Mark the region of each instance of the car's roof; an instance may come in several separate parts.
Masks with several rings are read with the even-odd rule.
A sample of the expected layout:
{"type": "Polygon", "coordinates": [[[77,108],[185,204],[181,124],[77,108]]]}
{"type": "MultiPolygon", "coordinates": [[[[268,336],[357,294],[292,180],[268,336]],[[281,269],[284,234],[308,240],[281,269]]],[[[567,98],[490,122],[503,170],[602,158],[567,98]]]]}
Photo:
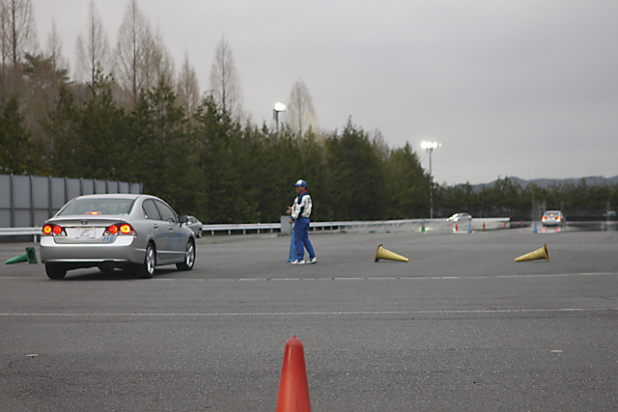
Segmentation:
{"type": "Polygon", "coordinates": [[[76,197],[75,199],[131,199],[136,199],[140,197],[153,197],[153,196],[141,194],[114,193],[107,194],[96,194],[84,195],[76,197]]]}

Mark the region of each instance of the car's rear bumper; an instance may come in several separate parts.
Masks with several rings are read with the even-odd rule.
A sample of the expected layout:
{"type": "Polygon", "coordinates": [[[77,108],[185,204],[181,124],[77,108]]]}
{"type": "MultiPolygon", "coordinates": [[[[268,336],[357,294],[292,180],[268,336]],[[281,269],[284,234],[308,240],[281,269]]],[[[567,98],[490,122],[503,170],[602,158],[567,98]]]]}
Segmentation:
{"type": "Polygon", "coordinates": [[[561,226],[562,224],[562,222],[554,221],[545,221],[541,223],[545,226],[561,226]]]}
{"type": "Polygon", "coordinates": [[[140,248],[136,248],[134,244],[135,237],[118,238],[114,243],[59,243],[51,236],[42,236],[40,246],[40,258],[43,263],[49,262],[98,263],[106,262],[127,263],[142,263],[145,258],[145,250],[140,248]]]}

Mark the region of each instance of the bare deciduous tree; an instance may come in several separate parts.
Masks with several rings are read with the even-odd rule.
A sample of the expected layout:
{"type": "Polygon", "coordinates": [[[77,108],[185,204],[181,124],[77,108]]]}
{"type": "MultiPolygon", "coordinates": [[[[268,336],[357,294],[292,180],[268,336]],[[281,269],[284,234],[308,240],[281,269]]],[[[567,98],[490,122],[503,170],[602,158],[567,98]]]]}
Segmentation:
{"type": "Polygon", "coordinates": [[[178,99],[179,103],[185,107],[185,114],[188,119],[190,117],[195,113],[200,102],[200,95],[199,86],[196,74],[194,70],[190,65],[188,55],[185,54],[184,62],[178,77],[177,88],[178,99]]]}
{"type": "Polygon", "coordinates": [[[312,99],[308,89],[303,81],[299,79],[294,84],[292,88],[286,111],[286,123],[299,137],[304,135],[307,131],[312,130],[317,128],[316,116],[312,101],[312,99]]]}
{"type": "Polygon", "coordinates": [[[150,89],[156,87],[161,79],[165,78],[168,83],[172,82],[174,75],[174,67],[173,60],[169,52],[165,46],[162,37],[158,31],[156,37],[150,35],[144,39],[143,50],[143,57],[144,89],[150,89]]]}
{"type": "Polygon", "coordinates": [[[67,61],[62,53],[62,42],[57,31],[55,19],[52,18],[52,30],[48,36],[47,47],[48,53],[52,66],[52,70],[55,71],[66,69],[68,66],[67,61]]]}
{"type": "Polygon", "coordinates": [[[34,55],[38,47],[37,42],[31,2],[30,0],[0,0],[0,61],[1,65],[0,82],[0,103],[4,103],[13,95],[23,95],[23,79],[21,73],[21,64],[25,62],[26,55],[34,55]]]}
{"type": "Polygon", "coordinates": [[[138,7],[136,0],[130,0],[127,10],[119,31],[115,73],[121,87],[129,93],[132,106],[136,109],[140,91],[155,88],[163,78],[171,84],[174,72],[172,60],[169,51],[164,47],[161,35],[153,36],[150,25],[138,7]]]}
{"type": "Polygon", "coordinates": [[[239,120],[242,115],[242,96],[239,77],[235,67],[231,48],[223,37],[216,50],[215,55],[215,60],[212,66],[210,80],[211,92],[214,99],[217,104],[222,111],[227,113],[234,119],[239,120]]]}
{"type": "Polygon", "coordinates": [[[142,89],[145,81],[144,68],[143,64],[144,60],[145,48],[151,37],[149,25],[141,11],[139,9],[136,0],[131,0],[128,5],[125,15],[119,30],[118,42],[116,54],[116,75],[120,86],[130,93],[130,97],[133,107],[136,108],[140,90],[142,89]]]}
{"type": "Polygon", "coordinates": [[[105,72],[109,70],[110,54],[109,43],[100,18],[95,8],[94,1],[91,0],[89,8],[88,26],[85,39],[80,32],[76,46],[76,53],[77,61],[75,73],[76,80],[87,82],[95,83],[98,72],[105,72]]]}
{"type": "Polygon", "coordinates": [[[0,6],[1,10],[2,36],[1,37],[2,45],[1,49],[2,53],[2,60],[4,64],[8,63],[16,66],[23,61],[27,53],[34,54],[37,48],[36,30],[33,16],[31,0],[1,0],[0,6]]]}

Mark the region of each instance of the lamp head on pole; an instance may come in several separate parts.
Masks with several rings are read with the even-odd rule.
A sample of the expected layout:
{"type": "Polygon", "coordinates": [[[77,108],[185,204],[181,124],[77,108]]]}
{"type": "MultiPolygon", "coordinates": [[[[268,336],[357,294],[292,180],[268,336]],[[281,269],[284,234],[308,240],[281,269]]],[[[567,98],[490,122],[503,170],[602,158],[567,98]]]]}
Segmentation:
{"type": "Polygon", "coordinates": [[[422,141],[421,143],[421,147],[429,152],[430,152],[437,148],[441,146],[441,143],[433,141],[422,141]]]}
{"type": "Polygon", "coordinates": [[[275,119],[276,125],[276,129],[278,135],[279,132],[279,114],[284,111],[286,110],[286,105],[280,102],[276,102],[274,106],[273,113],[273,118],[275,119]]]}

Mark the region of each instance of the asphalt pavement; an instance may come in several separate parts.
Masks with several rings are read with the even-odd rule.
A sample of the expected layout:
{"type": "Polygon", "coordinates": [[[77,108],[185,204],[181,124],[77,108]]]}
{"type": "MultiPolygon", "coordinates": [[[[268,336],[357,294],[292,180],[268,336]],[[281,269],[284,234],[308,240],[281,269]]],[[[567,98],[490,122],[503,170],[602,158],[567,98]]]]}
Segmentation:
{"type": "MultiPolygon", "coordinates": [[[[203,237],[198,240],[197,263],[193,271],[179,272],[173,266],[160,268],[153,279],[144,280],[129,271],[105,274],[95,269],[69,271],[64,281],[48,280],[41,263],[0,265],[0,403],[5,411],[275,411],[286,340],[295,335],[303,342],[312,411],[613,411],[618,409],[618,231],[587,232],[567,229],[536,233],[526,229],[480,232],[310,233],[319,263],[297,266],[287,264],[291,237],[272,234],[203,237]],[[375,260],[377,245],[408,258],[409,262],[375,260]],[[541,248],[546,243],[550,258],[515,263],[515,258],[541,248]]],[[[1,262],[23,253],[29,243],[0,244],[1,262]]]]}

